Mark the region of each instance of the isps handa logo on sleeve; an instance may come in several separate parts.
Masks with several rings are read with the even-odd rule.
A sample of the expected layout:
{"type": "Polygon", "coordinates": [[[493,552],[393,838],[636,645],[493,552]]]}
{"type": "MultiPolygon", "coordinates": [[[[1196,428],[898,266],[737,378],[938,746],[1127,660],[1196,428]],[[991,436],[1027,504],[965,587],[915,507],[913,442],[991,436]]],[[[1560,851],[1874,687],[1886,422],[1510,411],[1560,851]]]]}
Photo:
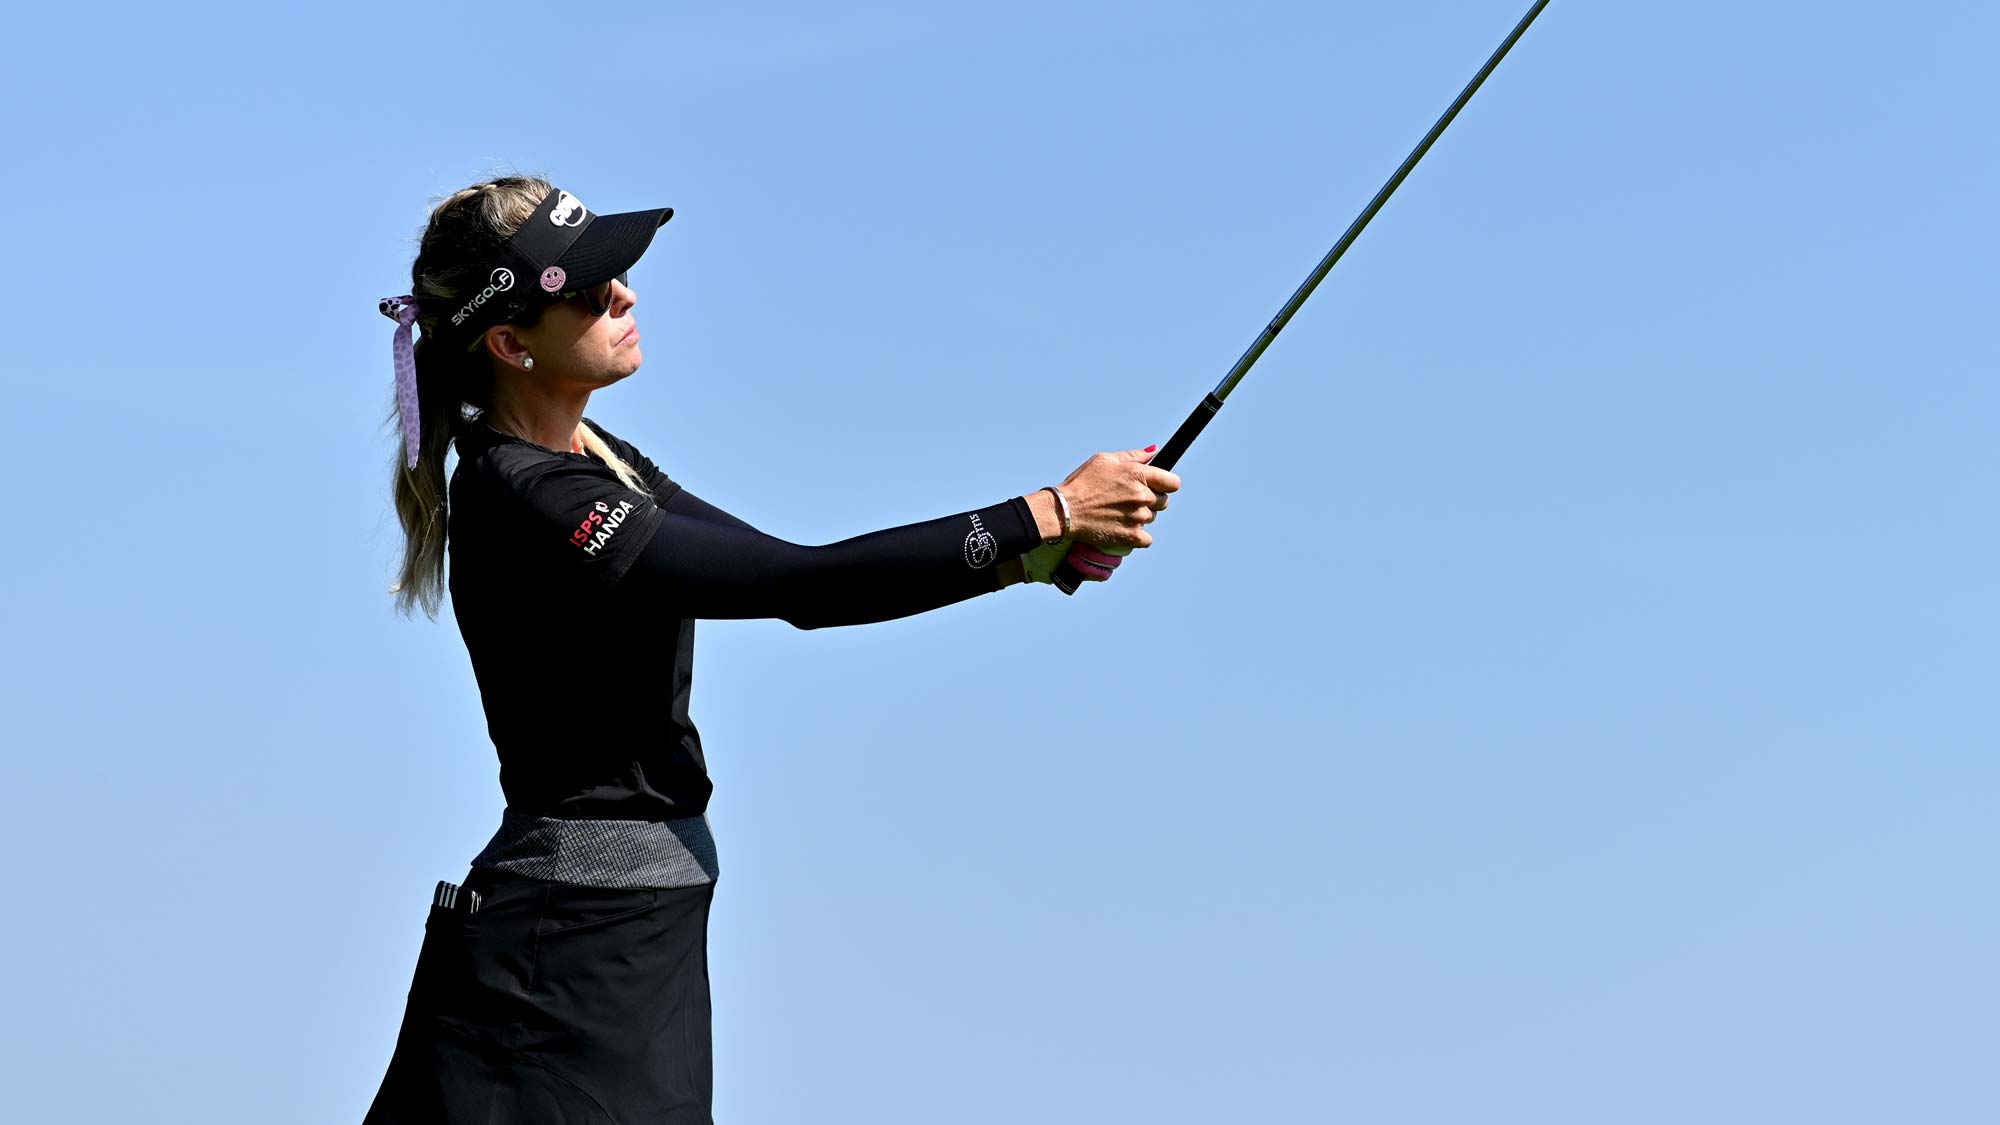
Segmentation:
{"type": "Polygon", "coordinates": [[[595,557],[611,540],[636,507],[631,501],[620,501],[615,504],[597,501],[572,533],[570,541],[588,556],[595,557]]]}

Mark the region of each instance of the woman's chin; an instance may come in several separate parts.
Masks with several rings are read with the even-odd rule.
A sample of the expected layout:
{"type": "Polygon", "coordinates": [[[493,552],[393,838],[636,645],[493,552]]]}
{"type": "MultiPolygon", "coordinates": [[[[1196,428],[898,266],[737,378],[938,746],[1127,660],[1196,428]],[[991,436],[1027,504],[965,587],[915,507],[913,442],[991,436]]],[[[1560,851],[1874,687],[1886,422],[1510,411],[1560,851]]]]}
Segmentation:
{"type": "Polygon", "coordinates": [[[606,379],[598,386],[607,387],[625,379],[636,373],[640,363],[640,357],[635,348],[628,356],[622,358],[622,362],[611,368],[606,379]]]}

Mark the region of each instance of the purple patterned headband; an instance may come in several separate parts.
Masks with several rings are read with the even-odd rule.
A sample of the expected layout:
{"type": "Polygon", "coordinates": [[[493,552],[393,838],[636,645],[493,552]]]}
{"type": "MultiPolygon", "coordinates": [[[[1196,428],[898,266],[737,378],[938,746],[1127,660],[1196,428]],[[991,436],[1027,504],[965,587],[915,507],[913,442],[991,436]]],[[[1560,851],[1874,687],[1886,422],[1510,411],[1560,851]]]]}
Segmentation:
{"type": "Polygon", "coordinates": [[[412,331],[420,312],[414,295],[382,298],[378,307],[383,314],[399,323],[391,341],[398,408],[405,450],[406,468],[415,469],[421,438],[418,395],[412,331]]]}

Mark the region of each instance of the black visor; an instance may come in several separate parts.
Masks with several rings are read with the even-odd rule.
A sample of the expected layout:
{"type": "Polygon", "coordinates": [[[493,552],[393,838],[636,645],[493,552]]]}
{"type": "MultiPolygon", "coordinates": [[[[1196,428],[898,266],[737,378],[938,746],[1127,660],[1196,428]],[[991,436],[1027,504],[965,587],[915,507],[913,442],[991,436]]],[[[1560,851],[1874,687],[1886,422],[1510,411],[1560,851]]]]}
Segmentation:
{"type": "Polygon", "coordinates": [[[521,317],[537,300],[598,285],[628,271],[646,251],[658,228],[674,215],[671,208],[603,215],[590,212],[572,195],[558,188],[547,195],[486,271],[486,281],[468,292],[439,326],[440,330],[464,338],[521,317]]]}

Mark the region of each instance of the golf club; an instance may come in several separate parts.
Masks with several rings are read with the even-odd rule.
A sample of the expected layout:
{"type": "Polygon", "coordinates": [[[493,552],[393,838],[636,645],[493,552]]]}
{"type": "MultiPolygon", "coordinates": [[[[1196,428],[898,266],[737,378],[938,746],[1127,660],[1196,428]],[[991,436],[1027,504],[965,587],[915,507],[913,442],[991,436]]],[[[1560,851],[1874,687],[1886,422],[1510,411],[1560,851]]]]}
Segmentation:
{"type": "MultiPolygon", "coordinates": [[[[1549,0],[1537,1],[1416,147],[1212,392],[1211,390],[1148,464],[1170,470],[1221,408],[1225,400],[1358,236],[1546,6],[1549,0]]],[[[1067,595],[1073,595],[1085,579],[1066,557],[1053,573],[1052,582],[1067,595]]]]}

